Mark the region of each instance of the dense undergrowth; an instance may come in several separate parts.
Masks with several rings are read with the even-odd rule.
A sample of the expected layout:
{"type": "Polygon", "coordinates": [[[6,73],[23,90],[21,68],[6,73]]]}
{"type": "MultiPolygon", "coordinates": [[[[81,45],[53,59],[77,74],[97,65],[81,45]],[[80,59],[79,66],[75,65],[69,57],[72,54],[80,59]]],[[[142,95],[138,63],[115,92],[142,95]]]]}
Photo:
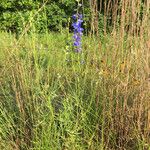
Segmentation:
{"type": "Polygon", "coordinates": [[[77,53],[74,51],[72,38],[73,34],[69,29],[70,21],[65,29],[61,28],[61,33],[49,32],[47,28],[43,34],[40,34],[34,23],[34,17],[31,17],[25,28],[21,28],[21,33],[17,34],[5,32],[0,32],[0,149],[5,150],[101,150],[150,150],[150,67],[150,40],[149,2],[140,0],[130,1],[108,1],[99,7],[95,0],[93,0],[90,7],[92,13],[89,27],[83,26],[85,31],[82,40],[82,53],[77,53]],[[106,7],[102,11],[104,16],[97,18],[103,5],[106,7]],[[99,28],[99,22],[104,25],[99,28]],[[106,19],[111,18],[110,22],[106,19]]]}
{"type": "Polygon", "coordinates": [[[122,44],[117,35],[104,37],[101,41],[95,38],[83,37],[83,50],[82,54],[75,53],[66,46],[66,41],[71,35],[51,33],[46,35],[38,35],[34,34],[26,36],[18,43],[12,34],[1,33],[0,49],[1,51],[1,79],[1,101],[0,105],[1,117],[0,131],[1,136],[0,149],[33,149],[37,150],[60,149],[113,149],[125,149],[130,150],[145,149],[149,149],[149,129],[148,118],[149,104],[148,57],[148,43],[145,45],[147,39],[133,38],[127,37],[122,44]]]}

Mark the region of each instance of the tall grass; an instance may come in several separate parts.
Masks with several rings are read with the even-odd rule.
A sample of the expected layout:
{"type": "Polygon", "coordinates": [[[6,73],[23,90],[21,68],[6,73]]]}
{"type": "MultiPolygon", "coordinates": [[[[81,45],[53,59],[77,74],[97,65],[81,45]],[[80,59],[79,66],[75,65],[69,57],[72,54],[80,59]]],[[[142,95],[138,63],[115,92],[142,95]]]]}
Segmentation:
{"type": "MultiPolygon", "coordinates": [[[[150,61],[149,57],[150,43],[149,26],[150,28],[149,15],[149,2],[141,3],[141,0],[130,1],[128,0],[116,1],[116,5],[111,5],[111,1],[108,2],[110,7],[106,8],[106,12],[104,21],[107,29],[107,16],[112,8],[114,13],[113,20],[113,29],[111,35],[104,29],[105,35],[101,40],[99,37],[83,37],[83,54],[75,54],[70,48],[66,47],[66,40],[70,39],[72,35],[68,34],[49,33],[43,35],[33,32],[29,35],[25,34],[17,41],[13,34],[5,33],[0,33],[0,87],[0,149],[9,150],[53,150],[57,149],[64,150],[82,150],[86,149],[93,150],[103,149],[116,150],[146,150],[150,149],[150,82],[150,61]],[[141,19],[140,12],[141,6],[143,11],[141,19]]],[[[98,30],[93,28],[94,32],[98,30]]],[[[97,5],[94,9],[98,8],[97,5]]]]}

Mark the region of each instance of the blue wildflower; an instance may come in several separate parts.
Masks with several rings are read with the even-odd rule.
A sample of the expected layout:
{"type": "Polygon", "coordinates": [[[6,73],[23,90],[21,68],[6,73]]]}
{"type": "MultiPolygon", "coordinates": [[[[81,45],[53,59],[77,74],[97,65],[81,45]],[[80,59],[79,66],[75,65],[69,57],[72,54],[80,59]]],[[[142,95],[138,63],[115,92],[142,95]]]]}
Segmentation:
{"type": "Polygon", "coordinates": [[[78,15],[80,20],[81,19],[83,18],[83,15],[81,14],[78,15]]]}
{"type": "Polygon", "coordinates": [[[74,33],[73,37],[74,43],[73,44],[76,48],[75,47],[75,52],[78,52],[76,53],[81,52],[81,39],[83,28],[81,26],[83,21],[82,18],[83,17],[82,14],[75,14],[71,17],[75,20],[73,21],[77,21],[72,24],[72,25],[74,29],[74,33]]]}
{"type": "Polygon", "coordinates": [[[72,17],[74,20],[78,17],[76,15],[75,13],[72,17]]]}

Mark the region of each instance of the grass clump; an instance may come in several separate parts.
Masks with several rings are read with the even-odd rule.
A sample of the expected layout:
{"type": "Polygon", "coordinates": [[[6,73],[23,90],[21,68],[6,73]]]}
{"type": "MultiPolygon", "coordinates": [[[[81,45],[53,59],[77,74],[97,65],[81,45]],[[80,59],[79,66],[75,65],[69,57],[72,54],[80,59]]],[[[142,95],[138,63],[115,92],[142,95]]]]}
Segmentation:
{"type": "Polygon", "coordinates": [[[117,36],[109,36],[101,41],[84,37],[83,42],[83,53],[79,54],[65,51],[66,47],[65,42],[66,36],[52,33],[44,36],[38,35],[27,36],[18,43],[13,36],[3,33],[1,43],[1,106],[1,124],[0,128],[1,134],[1,149],[66,149],[149,149],[149,124],[148,120],[149,102],[149,96],[148,55],[148,46],[145,45],[145,41],[138,38],[133,39],[132,49],[129,50],[131,42],[129,37],[123,42],[123,49],[121,49],[120,42],[117,36]],[[78,60],[78,55],[82,55],[83,63],[78,60]],[[71,53],[70,62],[65,60],[71,53]]]}
{"type": "MultiPolygon", "coordinates": [[[[14,34],[3,32],[0,33],[0,110],[0,149],[9,150],[72,150],[103,150],[107,149],[112,150],[150,150],[150,105],[149,101],[150,93],[150,64],[149,53],[150,45],[149,36],[148,2],[143,4],[142,18],[139,18],[139,13],[136,7],[140,8],[139,0],[134,3],[126,2],[123,0],[121,4],[116,6],[114,17],[113,28],[112,33],[107,33],[107,15],[110,15],[109,10],[110,6],[104,15],[104,35],[99,38],[98,30],[98,26],[92,26],[92,33],[96,32],[97,36],[91,34],[82,37],[82,53],[75,53],[71,47],[72,43],[71,39],[72,35],[68,30],[62,30],[61,33],[46,32],[45,34],[36,34],[36,29],[29,34],[23,32],[19,39],[16,39],[14,34]],[[129,11],[132,5],[132,13],[129,11]],[[117,13],[117,7],[119,10],[119,16],[117,13]]],[[[93,7],[93,13],[97,12],[95,9],[99,7],[93,7]]],[[[93,24],[97,21],[93,17],[93,24]]]]}

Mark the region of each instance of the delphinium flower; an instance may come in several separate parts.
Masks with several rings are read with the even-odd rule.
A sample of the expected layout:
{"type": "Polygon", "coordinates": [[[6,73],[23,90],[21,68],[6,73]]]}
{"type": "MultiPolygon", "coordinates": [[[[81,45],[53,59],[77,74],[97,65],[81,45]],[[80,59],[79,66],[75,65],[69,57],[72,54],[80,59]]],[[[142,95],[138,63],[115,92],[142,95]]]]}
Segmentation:
{"type": "Polygon", "coordinates": [[[74,23],[72,25],[74,30],[73,41],[73,45],[75,48],[75,52],[79,53],[79,51],[80,53],[82,49],[81,48],[81,39],[83,32],[82,34],[83,28],[81,26],[83,21],[82,18],[82,14],[74,14],[72,17],[74,21],[74,23]]]}

